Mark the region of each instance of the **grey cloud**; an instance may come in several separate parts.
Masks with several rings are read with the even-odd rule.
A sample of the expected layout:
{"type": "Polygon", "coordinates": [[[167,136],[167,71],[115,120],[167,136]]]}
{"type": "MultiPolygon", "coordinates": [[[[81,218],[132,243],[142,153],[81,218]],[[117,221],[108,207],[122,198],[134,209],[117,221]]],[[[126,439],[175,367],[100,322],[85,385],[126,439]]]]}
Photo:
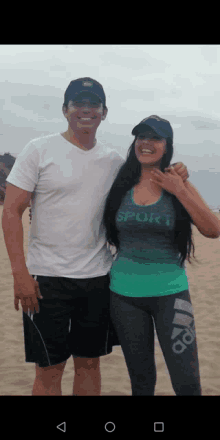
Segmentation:
{"type": "Polygon", "coordinates": [[[67,70],[66,66],[62,66],[61,64],[59,65],[54,65],[49,67],[49,70],[52,71],[65,71],[67,70]]]}
{"type": "Polygon", "coordinates": [[[192,116],[190,119],[190,124],[193,125],[196,130],[213,130],[220,129],[220,121],[206,118],[197,118],[192,116]]]}
{"type": "Polygon", "coordinates": [[[107,52],[100,55],[100,58],[105,64],[113,66],[114,65],[123,67],[123,66],[127,68],[129,64],[129,70],[138,70],[143,69],[147,67],[150,69],[152,68],[154,72],[159,72],[163,71],[169,65],[165,61],[156,58],[152,58],[150,55],[143,52],[136,47],[135,52],[133,52],[128,55],[126,49],[122,49],[120,53],[116,53],[108,50],[107,52]]]}

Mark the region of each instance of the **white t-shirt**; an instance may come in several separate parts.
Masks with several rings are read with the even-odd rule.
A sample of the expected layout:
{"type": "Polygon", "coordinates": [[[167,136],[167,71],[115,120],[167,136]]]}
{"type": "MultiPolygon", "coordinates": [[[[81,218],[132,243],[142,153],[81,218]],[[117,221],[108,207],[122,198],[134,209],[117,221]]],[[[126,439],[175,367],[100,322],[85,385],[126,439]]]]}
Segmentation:
{"type": "Polygon", "coordinates": [[[30,274],[46,276],[53,276],[83,279],[107,275],[113,262],[113,258],[109,247],[106,241],[105,229],[102,222],[106,198],[118,172],[125,160],[116,150],[105,146],[99,142],[90,151],[84,151],[65,140],[60,133],[50,135],[35,139],[29,142],[18,156],[12,169],[6,181],[24,190],[34,193],[32,204],[32,220],[29,232],[28,251],[26,264],[30,274]]]}

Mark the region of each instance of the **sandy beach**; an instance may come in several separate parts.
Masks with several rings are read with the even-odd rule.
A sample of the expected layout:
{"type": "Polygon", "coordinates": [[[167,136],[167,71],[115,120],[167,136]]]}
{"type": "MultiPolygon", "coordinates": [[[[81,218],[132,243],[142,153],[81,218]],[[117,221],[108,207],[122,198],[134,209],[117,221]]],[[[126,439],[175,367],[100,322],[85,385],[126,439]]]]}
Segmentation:
{"type": "MultiPolygon", "coordinates": [[[[194,311],[201,379],[202,395],[220,395],[220,351],[219,347],[220,333],[220,239],[208,239],[201,235],[193,225],[195,249],[195,255],[200,263],[187,264],[187,272],[191,299],[194,311]]],[[[31,395],[35,376],[35,364],[25,362],[22,314],[22,309],[19,302],[19,312],[14,309],[13,278],[11,274],[11,267],[4,241],[2,227],[0,227],[0,244],[1,248],[0,259],[0,346],[0,395],[31,395]]],[[[110,395],[131,395],[131,384],[121,347],[114,347],[113,352],[109,355],[101,357],[101,373],[102,385],[101,394],[105,396],[110,395]]],[[[175,395],[171,383],[169,374],[155,332],[155,356],[157,368],[157,381],[155,395],[175,395]]],[[[71,395],[73,386],[74,370],[73,358],[68,359],[62,381],[62,395],[71,395]]],[[[29,220],[28,208],[23,215],[24,243],[25,255],[27,255],[29,220]]],[[[0,217],[2,218],[3,206],[0,206],[0,217]]],[[[217,216],[220,220],[220,212],[217,216]]]]}

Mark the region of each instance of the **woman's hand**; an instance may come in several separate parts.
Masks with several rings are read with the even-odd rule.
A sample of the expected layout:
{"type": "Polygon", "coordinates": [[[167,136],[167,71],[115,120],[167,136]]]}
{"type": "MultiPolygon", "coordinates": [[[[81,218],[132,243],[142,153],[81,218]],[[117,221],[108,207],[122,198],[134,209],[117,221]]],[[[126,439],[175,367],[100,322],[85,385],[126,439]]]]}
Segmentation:
{"type": "Polygon", "coordinates": [[[182,162],[178,162],[178,163],[173,164],[168,167],[163,171],[168,172],[170,171],[170,169],[174,168],[174,169],[178,175],[180,175],[182,178],[184,183],[189,177],[189,174],[187,168],[182,162]]]}
{"type": "Polygon", "coordinates": [[[185,190],[185,186],[182,177],[171,167],[170,169],[169,167],[169,172],[163,173],[160,170],[156,169],[155,170],[151,172],[152,177],[151,180],[155,183],[157,184],[170,193],[176,196],[177,197],[179,193],[183,190],[185,190]]]}

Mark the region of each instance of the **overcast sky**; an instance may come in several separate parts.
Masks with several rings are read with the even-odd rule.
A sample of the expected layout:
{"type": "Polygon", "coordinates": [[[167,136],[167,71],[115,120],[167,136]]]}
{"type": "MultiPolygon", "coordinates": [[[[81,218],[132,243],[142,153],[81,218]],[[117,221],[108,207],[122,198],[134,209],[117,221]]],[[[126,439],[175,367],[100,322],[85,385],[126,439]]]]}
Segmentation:
{"type": "Polygon", "coordinates": [[[92,77],[100,82],[105,90],[108,113],[107,119],[101,123],[97,131],[97,139],[116,149],[125,157],[134,138],[131,134],[132,128],[143,119],[152,114],[156,114],[170,121],[174,132],[174,154],[172,162],[183,161],[190,171],[190,179],[197,187],[208,204],[213,207],[220,206],[219,188],[220,184],[220,155],[219,151],[220,135],[220,45],[67,45],[0,45],[0,58],[1,62],[0,77],[0,153],[8,152],[17,155],[31,139],[53,133],[62,132],[67,129],[67,124],[62,112],[64,93],[71,80],[86,76],[92,77]]]}

